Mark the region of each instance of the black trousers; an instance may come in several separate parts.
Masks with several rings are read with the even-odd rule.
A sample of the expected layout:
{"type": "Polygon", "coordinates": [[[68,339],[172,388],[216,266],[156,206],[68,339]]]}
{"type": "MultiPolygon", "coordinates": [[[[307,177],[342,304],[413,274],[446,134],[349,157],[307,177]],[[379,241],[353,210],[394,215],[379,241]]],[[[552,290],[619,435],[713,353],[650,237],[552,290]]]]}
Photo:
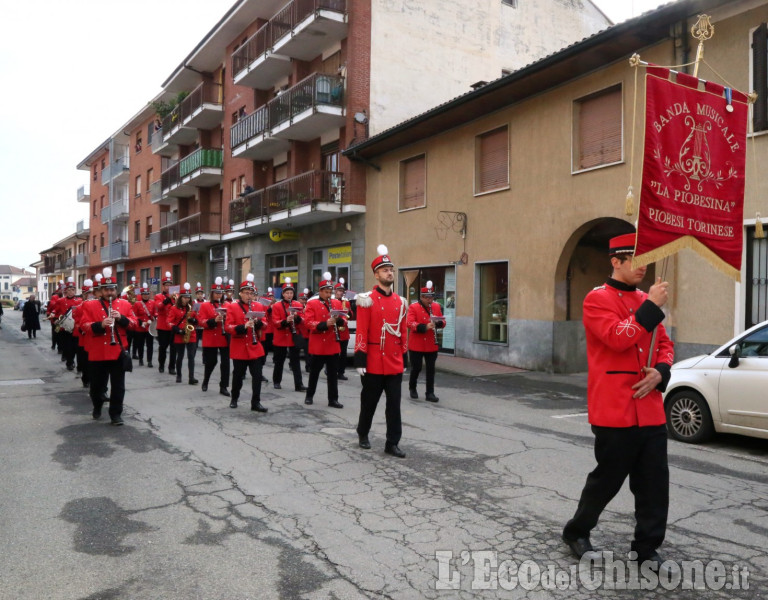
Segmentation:
{"type": "Polygon", "coordinates": [[[430,352],[421,352],[409,350],[410,356],[410,363],[411,369],[409,381],[409,389],[415,390],[417,387],[417,381],[422,368],[422,358],[426,365],[426,393],[434,393],[435,367],[438,351],[430,352]]]}
{"type": "Polygon", "coordinates": [[[333,354],[331,355],[312,355],[308,387],[306,394],[307,398],[313,398],[316,391],[320,373],[326,366],[327,378],[328,399],[329,403],[338,401],[338,390],[337,369],[338,355],[333,354]]]}
{"type": "Polygon", "coordinates": [[[197,347],[195,342],[189,342],[187,343],[174,343],[173,345],[176,351],[176,360],[175,364],[177,377],[181,375],[185,351],[185,347],[188,361],[188,375],[190,380],[194,378],[195,359],[197,347]]]}
{"type": "Polygon", "coordinates": [[[287,355],[289,360],[289,367],[293,373],[294,385],[297,390],[303,386],[303,380],[300,361],[300,348],[293,346],[288,347],[284,346],[273,346],[273,373],[272,378],[274,383],[278,384],[282,382],[284,363],[287,355]]]}
{"type": "Polygon", "coordinates": [[[145,347],[146,349],[146,355],[148,364],[152,362],[154,345],[154,338],[146,331],[140,331],[134,332],[134,337],[133,341],[134,347],[134,351],[142,362],[145,355],[145,347]]]}
{"type": "Polygon", "coordinates": [[[265,361],[267,356],[273,349],[273,333],[267,333],[262,341],[262,345],[264,349],[265,353],[265,361]]]}
{"type": "Polygon", "coordinates": [[[77,339],[70,333],[62,329],[59,333],[59,338],[63,355],[65,358],[67,367],[74,366],[77,351],[78,343],[77,339]]]}
{"type": "Polygon", "coordinates": [[[126,331],[126,348],[133,357],[135,357],[135,348],[134,343],[136,332],[130,329],[126,331]]]}
{"type": "Polygon", "coordinates": [[[386,446],[398,445],[402,434],[401,413],[400,409],[401,395],[402,373],[394,375],[378,375],[367,373],[362,377],[361,407],[357,431],[359,436],[367,436],[370,430],[375,412],[383,391],[386,398],[386,407],[385,412],[387,428],[386,437],[386,446]]]}
{"type": "Polygon", "coordinates": [[[122,367],[122,361],[119,359],[108,361],[89,361],[91,376],[90,396],[94,407],[102,405],[101,397],[109,382],[110,387],[110,392],[109,413],[110,417],[115,417],[121,415],[123,410],[123,401],[125,393],[125,373],[122,367]]]}
{"type": "Polygon", "coordinates": [[[340,352],[338,356],[338,363],[337,372],[339,376],[345,375],[345,371],[347,360],[347,354],[348,350],[349,340],[340,340],[340,352]]]}
{"type": "Polygon", "coordinates": [[[77,351],[77,358],[78,370],[81,371],[81,380],[84,385],[88,385],[90,381],[90,369],[88,357],[88,354],[84,347],[83,347],[78,344],[77,351]]]}
{"type": "Polygon", "coordinates": [[[55,330],[55,326],[53,321],[51,321],[51,334],[52,344],[51,348],[53,349],[57,347],[58,346],[58,342],[59,340],[57,332],[55,330]]]}
{"type": "Polygon", "coordinates": [[[226,346],[222,347],[203,347],[204,381],[207,384],[218,362],[219,354],[221,358],[220,377],[220,388],[225,388],[229,387],[230,375],[230,369],[229,348],[226,346]]]}
{"type": "Polygon", "coordinates": [[[231,399],[236,402],[239,398],[246,370],[250,370],[252,391],[251,406],[253,407],[260,403],[260,398],[262,367],[262,363],[260,359],[248,360],[232,359],[233,371],[231,395],[231,399]]]}
{"type": "Polygon", "coordinates": [[[173,337],[173,332],[170,330],[158,330],[158,362],[161,367],[165,367],[167,349],[170,347],[170,353],[169,368],[175,368],[176,358],[176,349],[175,344],[172,343],[173,337]]]}
{"type": "Polygon", "coordinates": [[[669,500],[669,473],[667,459],[667,433],[665,425],[660,426],[616,428],[592,426],[595,437],[594,450],[597,466],[588,476],[574,517],[566,524],[563,534],[567,539],[589,537],[591,530],[595,527],[602,512],[609,502],[619,491],[628,475],[630,489],[635,498],[635,511],[636,525],[631,548],[641,557],[647,556],[661,545],[665,537],[669,500]]]}

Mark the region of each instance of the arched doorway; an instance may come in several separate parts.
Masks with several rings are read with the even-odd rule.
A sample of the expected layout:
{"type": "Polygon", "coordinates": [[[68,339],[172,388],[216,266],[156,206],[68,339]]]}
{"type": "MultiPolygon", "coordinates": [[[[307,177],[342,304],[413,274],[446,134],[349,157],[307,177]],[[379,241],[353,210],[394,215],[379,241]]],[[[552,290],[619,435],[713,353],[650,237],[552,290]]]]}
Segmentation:
{"type": "MultiPolygon", "coordinates": [[[[594,220],[586,223],[573,232],[564,245],[555,273],[555,309],[553,367],[556,372],[578,372],[585,371],[587,367],[583,326],[581,325],[583,299],[590,290],[603,283],[612,272],[607,254],[609,240],[614,236],[634,232],[634,227],[624,220],[609,217],[594,220]]],[[[655,279],[655,268],[653,264],[648,267],[646,277],[639,287],[646,290],[655,279]]]]}

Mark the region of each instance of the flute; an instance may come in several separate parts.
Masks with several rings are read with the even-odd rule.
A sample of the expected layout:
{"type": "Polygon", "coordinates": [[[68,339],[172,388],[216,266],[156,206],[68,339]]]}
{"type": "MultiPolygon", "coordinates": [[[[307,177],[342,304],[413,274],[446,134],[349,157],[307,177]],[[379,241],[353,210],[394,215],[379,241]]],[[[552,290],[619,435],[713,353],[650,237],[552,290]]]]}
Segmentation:
{"type": "Polygon", "coordinates": [[[115,328],[114,318],[112,316],[112,298],[110,298],[109,307],[109,317],[113,319],[113,322],[111,326],[111,338],[110,345],[117,345],[118,342],[116,341],[115,328]]]}

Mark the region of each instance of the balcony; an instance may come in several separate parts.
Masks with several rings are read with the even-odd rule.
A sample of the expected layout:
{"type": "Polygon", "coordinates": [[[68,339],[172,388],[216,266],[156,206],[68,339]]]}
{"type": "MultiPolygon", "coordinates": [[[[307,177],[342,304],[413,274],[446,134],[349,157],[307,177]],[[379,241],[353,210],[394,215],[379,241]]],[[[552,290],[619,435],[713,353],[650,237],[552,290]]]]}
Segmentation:
{"type": "Polygon", "coordinates": [[[101,248],[100,253],[101,262],[104,263],[112,262],[126,258],[128,258],[128,242],[117,242],[101,248]]]}
{"type": "Polygon", "coordinates": [[[253,233],[263,233],[278,224],[290,221],[293,226],[303,226],[336,219],[347,215],[366,212],[363,205],[344,205],[343,200],[344,177],[341,172],[313,170],[283,181],[230,202],[230,230],[235,231],[245,231],[253,233]]]}
{"type": "Polygon", "coordinates": [[[282,152],[287,151],[290,147],[290,140],[274,138],[270,134],[268,105],[264,105],[249,115],[240,120],[231,127],[230,136],[232,156],[240,158],[248,158],[252,160],[267,160],[282,152]]]}
{"type": "Polygon", "coordinates": [[[76,233],[79,234],[85,231],[85,220],[81,220],[76,223],[76,233]]]}
{"type": "Polygon", "coordinates": [[[345,121],[344,100],[344,77],[314,73],[266,104],[269,112],[269,124],[272,136],[284,139],[307,141],[317,138],[326,131],[343,126],[345,121]]]}
{"type": "Polygon", "coordinates": [[[272,29],[272,51],[278,54],[305,61],[312,60],[331,44],[342,40],[347,37],[346,0],[293,0],[271,19],[272,29]]]}
{"type": "Polygon", "coordinates": [[[86,187],[82,186],[78,188],[77,193],[77,202],[90,203],[90,196],[89,194],[85,192],[85,188],[86,187]]]}
{"type": "Polygon", "coordinates": [[[127,221],[129,217],[129,203],[127,198],[112,203],[101,210],[101,220],[102,224],[107,224],[110,220],[119,221],[127,221]]]}
{"type": "Polygon", "coordinates": [[[179,145],[190,145],[197,140],[199,129],[208,130],[220,125],[223,118],[222,92],[222,85],[208,81],[203,81],[162,121],[162,136],[164,143],[179,145]]]}
{"type": "Polygon", "coordinates": [[[187,197],[194,196],[196,189],[192,184],[183,185],[179,171],[179,164],[178,162],[162,172],[161,177],[162,199],[169,197],[187,197]]]}
{"type": "Polygon", "coordinates": [[[64,268],[68,270],[74,267],[75,265],[75,257],[73,256],[69,256],[71,257],[66,258],[64,262],[64,268]]]}
{"type": "Polygon", "coordinates": [[[158,180],[151,183],[149,188],[150,200],[151,204],[163,204],[162,199],[163,198],[162,191],[162,180],[158,180]]]}
{"type": "Polygon", "coordinates": [[[198,213],[181,219],[160,229],[160,246],[162,251],[171,249],[196,250],[205,248],[221,240],[221,213],[198,213]]]}
{"type": "Polygon", "coordinates": [[[161,240],[160,235],[160,231],[150,233],[150,253],[156,253],[162,251],[160,240],[161,240]]]}
{"type": "Polygon", "coordinates": [[[169,157],[173,156],[178,150],[178,146],[165,141],[164,139],[162,127],[153,131],[151,142],[151,150],[153,154],[158,154],[162,156],[169,157]]]}
{"type": "Polygon", "coordinates": [[[130,157],[127,146],[119,146],[115,145],[114,152],[117,158],[113,161],[103,170],[101,179],[102,185],[107,185],[112,181],[119,178],[122,179],[128,177],[130,162],[130,157]]]}
{"type": "Polygon", "coordinates": [[[89,254],[79,253],[75,255],[75,267],[80,268],[89,266],[89,254]]]}
{"type": "Polygon", "coordinates": [[[272,20],[263,26],[252,36],[245,41],[232,55],[234,79],[235,84],[262,90],[269,90],[281,79],[291,74],[291,61],[289,57],[284,56],[273,53],[271,49],[273,28],[272,20]]]}

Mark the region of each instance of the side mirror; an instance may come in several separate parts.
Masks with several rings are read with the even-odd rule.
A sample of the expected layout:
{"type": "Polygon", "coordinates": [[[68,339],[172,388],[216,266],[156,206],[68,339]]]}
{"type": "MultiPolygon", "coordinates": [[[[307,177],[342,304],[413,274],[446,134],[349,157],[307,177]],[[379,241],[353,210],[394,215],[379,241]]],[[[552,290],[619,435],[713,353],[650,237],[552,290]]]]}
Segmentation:
{"type": "Polygon", "coordinates": [[[728,365],[729,368],[735,368],[739,366],[740,349],[738,345],[734,344],[729,348],[729,352],[731,356],[728,365]]]}

